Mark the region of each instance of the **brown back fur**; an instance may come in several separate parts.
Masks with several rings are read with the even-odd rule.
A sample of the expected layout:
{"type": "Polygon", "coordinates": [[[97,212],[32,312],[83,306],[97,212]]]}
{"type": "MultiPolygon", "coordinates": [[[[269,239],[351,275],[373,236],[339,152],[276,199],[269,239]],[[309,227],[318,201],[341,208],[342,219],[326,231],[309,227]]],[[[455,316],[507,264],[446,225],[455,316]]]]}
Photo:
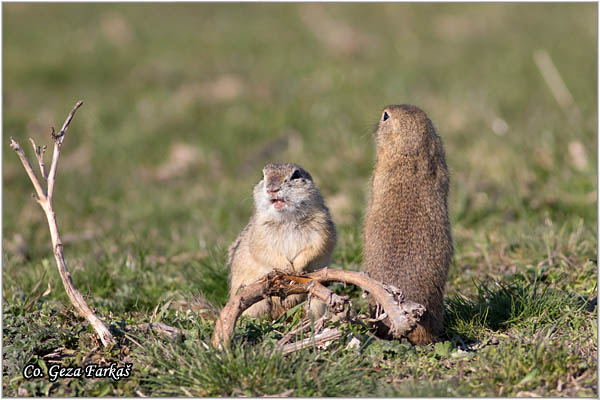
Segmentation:
{"type": "MultiPolygon", "coordinates": [[[[407,105],[385,107],[388,118],[379,122],[375,135],[377,158],[372,180],[371,196],[364,223],[364,259],[367,271],[373,278],[396,286],[401,289],[407,299],[420,303],[427,309],[418,326],[407,337],[414,344],[431,343],[443,328],[443,299],[448,269],[453,253],[453,248],[447,203],[449,187],[449,176],[442,142],[426,114],[416,107],[407,105]]],[[[386,326],[380,326],[380,334],[387,335],[386,326]]]]}

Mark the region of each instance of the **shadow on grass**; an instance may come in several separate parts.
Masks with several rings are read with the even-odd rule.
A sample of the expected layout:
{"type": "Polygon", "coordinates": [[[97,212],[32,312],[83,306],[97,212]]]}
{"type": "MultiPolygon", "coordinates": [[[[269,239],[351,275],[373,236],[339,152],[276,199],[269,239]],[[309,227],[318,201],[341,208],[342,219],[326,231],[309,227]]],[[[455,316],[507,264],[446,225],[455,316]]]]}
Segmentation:
{"type": "Polygon", "coordinates": [[[510,282],[502,282],[494,281],[488,284],[479,281],[474,283],[477,293],[471,299],[459,294],[446,300],[445,321],[445,337],[450,338],[457,334],[464,340],[475,340],[480,338],[488,331],[503,331],[513,327],[528,328],[533,332],[543,326],[559,320],[572,311],[580,311],[589,307],[588,301],[577,295],[550,288],[536,280],[529,283],[523,280],[516,279],[510,282]]]}

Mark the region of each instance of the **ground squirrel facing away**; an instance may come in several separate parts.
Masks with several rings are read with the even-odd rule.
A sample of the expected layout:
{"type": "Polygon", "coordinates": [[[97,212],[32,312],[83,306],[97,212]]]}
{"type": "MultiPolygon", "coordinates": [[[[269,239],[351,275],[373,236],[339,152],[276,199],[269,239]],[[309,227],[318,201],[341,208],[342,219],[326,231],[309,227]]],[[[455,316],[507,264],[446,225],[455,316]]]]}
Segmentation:
{"type": "MultiPolygon", "coordinates": [[[[443,299],[448,269],[453,253],[453,249],[447,204],[449,177],[441,138],[437,135],[431,121],[423,111],[416,107],[408,105],[393,105],[385,108],[374,135],[376,144],[376,160],[372,181],[371,196],[364,223],[364,260],[367,272],[373,278],[396,286],[404,292],[405,298],[423,304],[427,310],[416,328],[406,336],[414,345],[431,343],[443,328],[443,299]]],[[[379,334],[387,335],[387,326],[379,325],[379,334]]]]}
{"type": "MultiPolygon", "coordinates": [[[[263,170],[263,179],[254,188],[255,212],[248,224],[229,248],[228,263],[230,267],[230,296],[234,296],[240,286],[253,283],[274,269],[295,272],[313,271],[328,265],[336,242],[336,230],[324,201],[310,174],[296,164],[267,164],[263,170]]],[[[302,295],[294,295],[286,298],[283,304],[276,298],[263,300],[246,310],[243,314],[256,317],[267,313],[276,318],[285,310],[297,304],[306,297],[302,295]]],[[[325,313],[325,305],[317,300],[311,300],[311,313],[317,317],[325,313]]]]}

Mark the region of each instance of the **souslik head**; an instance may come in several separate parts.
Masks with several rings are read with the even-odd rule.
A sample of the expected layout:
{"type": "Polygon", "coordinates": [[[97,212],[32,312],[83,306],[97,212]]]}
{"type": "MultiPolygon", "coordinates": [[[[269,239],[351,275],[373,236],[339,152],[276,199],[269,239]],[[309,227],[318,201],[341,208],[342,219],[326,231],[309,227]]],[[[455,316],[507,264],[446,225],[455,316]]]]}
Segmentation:
{"type": "Polygon", "coordinates": [[[254,187],[254,198],[256,210],[263,213],[265,212],[275,219],[285,219],[302,217],[304,213],[322,204],[322,198],[310,174],[298,165],[291,163],[286,163],[282,164],[268,164],[263,169],[263,179],[254,187]]]}
{"type": "Polygon", "coordinates": [[[374,134],[378,152],[392,152],[401,155],[409,156],[417,153],[428,145],[431,138],[435,136],[435,131],[432,122],[422,110],[417,107],[410,105],[405,104],[401,105],[390,105],[384,108],[376,129],[374,134]]]}

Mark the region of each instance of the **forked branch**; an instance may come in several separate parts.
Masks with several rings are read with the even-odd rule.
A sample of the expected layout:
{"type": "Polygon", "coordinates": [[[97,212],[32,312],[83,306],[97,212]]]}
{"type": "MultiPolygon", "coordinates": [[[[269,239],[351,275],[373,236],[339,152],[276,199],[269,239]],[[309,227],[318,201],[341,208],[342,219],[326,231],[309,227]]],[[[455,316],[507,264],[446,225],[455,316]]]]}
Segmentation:
{"type": "Polygon", "coordinates": [[[295,275],[287,274],[281,271],[273,271],[258,281],[240,289],[236,295],[231,298],[221,312],[215,326],[212,343],[217,348],[225,347],[229,345],[237,320],[242,313],[251,306],[259,301],[272,296],[277,296],[283,299],[289,295],[306,293],[322,301],[336,311],[341,311],[350,300],[346,297],[339,296],[327,289],[323,284],[336,281],[355,285],[370,293],[383,310],[390,323],[390,332],[394,337],[399,338],[411,331],[416,325],[425,310],[422,305],[404,299],[399,289],[384,284],[369,277],[365,274],[351,271],[324,268],[317,271],[301,275],[295,275]]]}
{"type": "Polygon", "coordinates": [[[74,115],[77,110],[83,103],[82,99],[76,103],[74,107],[67,117],[58,135],[55,135],[53,126],[52,129],[51,135],[54,141],[54,148],[52,161],[50,170],[48,176],[48,197],[52,198],[54,189],[55,177],[59,158],[60,154],[60,150],[64,137],[74,115]]]}
{"type": "Polygon", "coordinates": [[[18,142],[11,137],[10,142],[11,148],[16,151],[36,191],[36,200],[45,212],[47,218],[51,236],[54,255],[61,278],[69,299],[80,315],[90,322],[105,347],[115,343],[114,338],[107,327],[95,314],[87,304],[81,293],[75,288],[65,262],[63,252],[63,246],[59,234],[55,215],[52,205],[55,179],[62,141],[72,119],[78,108],[82,105],[84,101],[78,101],[65,121],[59,134],[55,135],[52,128],[52,137],[54,141],[54,151],[50,171],[46,177],[44,160],[45,146],[41,148],[36,146],[34,141],[30,139],[35,151],[42,177],[47,183],[47,193],[43,188],[34,171],[18,142]]]}
{"type": "Polygon", "coordinates": [[[34,150],[40,168],[40,172],[44,180],[47,180],[47,176],[46,171],[45,164],[43,160],[44,155],[47,148],[44,144],[44,146],[37,146],[32,138],[29,138],[30,141],[34,150]]]}

